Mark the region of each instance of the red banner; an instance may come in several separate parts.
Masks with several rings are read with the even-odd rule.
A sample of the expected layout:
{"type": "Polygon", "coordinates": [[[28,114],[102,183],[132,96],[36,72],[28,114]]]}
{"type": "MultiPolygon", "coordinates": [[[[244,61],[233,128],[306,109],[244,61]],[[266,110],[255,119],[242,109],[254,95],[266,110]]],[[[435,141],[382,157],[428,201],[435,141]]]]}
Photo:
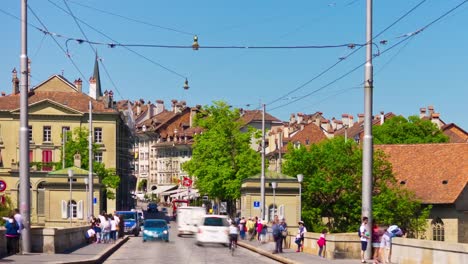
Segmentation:
{"type": "Polygon", "coordinates": [[[192,185],[192,180],[190,178],[186,177],[184,177],[182,182],[183,186],[187,187],[191,187],[192,185]]]}

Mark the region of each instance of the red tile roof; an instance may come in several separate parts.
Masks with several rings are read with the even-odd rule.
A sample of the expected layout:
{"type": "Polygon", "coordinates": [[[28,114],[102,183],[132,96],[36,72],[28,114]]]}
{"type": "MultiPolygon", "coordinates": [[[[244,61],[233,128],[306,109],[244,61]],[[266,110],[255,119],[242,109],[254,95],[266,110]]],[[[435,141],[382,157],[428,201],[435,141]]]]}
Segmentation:
{"type": "Polygon", "coordinates": [[[420,144],[398,145],[375,145],[375,149],[383,150],[389,156],[389,160],[393,166],[393,171],[399,183],[405,182],[404,186],[415,192],[417,197],[427,204],[450,204],[455,202],[462,192],[467,184],[468,180],[468,143],[445,143],[443,144],[420,144]]]}

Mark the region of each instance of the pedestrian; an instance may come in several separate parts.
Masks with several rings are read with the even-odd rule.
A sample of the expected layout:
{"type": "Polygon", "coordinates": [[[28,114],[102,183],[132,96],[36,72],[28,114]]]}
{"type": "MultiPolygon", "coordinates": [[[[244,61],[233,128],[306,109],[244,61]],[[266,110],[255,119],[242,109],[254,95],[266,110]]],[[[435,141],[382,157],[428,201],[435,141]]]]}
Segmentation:
{"type": "Polygon", "coordinates": [[[11,214],[9,218],[4,217],[3,219],[6,221],[5,224],[6,231],[5,232],[6,241],[7,249],[7,256],[11,255],[16,254],[18,253],[18,249],[19,229],[18,223],[16,221],[14,217],[14,214],[11,214]]]}
{"type": "Polygon", "coordinates": [[[18,244],[16,248],[17,248],[17,253],[20,253],[21,249],[21,242],[20,244],[21,238],[21,233],[24,228],[23,222],[23,218],[18,208],[15,208],[14,211],[14,218],[16,221],[18,225],[18,238],[17,242],[18,244]]]}
{"type": "Polygon", "coordinates": [[[304,243],[304,236],[307,231],[306,226],[305,228],[304,223],[303,221],[299,221],[298,224],[299,225],[298,232],[300,241],[298,245],[298,248],[296,252],[300,252],[303,251],[304,243]]]}
{"type": "Polygon", "coordinates": [[[240,237],[243,241],[245,238],[246,230],[247,230],[246,226],[246,222],[244,218],[245,217],[242,217],[239,222],[239,226],[238,224],[240,237]]]}
{"type": "Polygon", "coordinates": [[[258,218],[256,215],[253,219],[253,230],[250,240],[251,241],[257,236],[257,232],[258,218]]]}
{"type": "Polygon", "coordinates": [[[272,230],[273,238],[275,242],[275,249],[273,252],[273,254],[279,253],[283,253],[282,250],[282,231],[284,230],[283,226],[279,223],[279,220],[277,215],[276,214],[272,223],[272,230]]]}
{"type": "MultiPolygon", "coordinates": [[[[284,217],[281,220],[280,224],[283,228],[283,231],[281,233],[282,237],[282,241],[284,241],[284,248],[287,248],[287,237],[288,235],[287,224],[284,217]]],[[[283,245],[283,244],[281,244],[281,251],[282,253],[283,245]]]]}
{"type": "Polygon", "coordinates": [[[93,243],[95,241],[96,237],[96,233],[92,224],[90,227],[85,233],[86,242],[89,244],[93,243]]]}
{"type": "Polygon", "coordinates": [[[380,262],[380,245],[382,237],[384,233],[384,231],[378,224],[374,224],[373,226],[372,233],[371,238],[372,236],[372,247],[374,252],[373,253],[373,263],[375,264],[379,264],[380,262]]]}
{"type": "Polygon", "coordinates": [[[251,241],[253,236],[254,230],[254,223],[252,217],[248,217],[250,218],[248,219],[246,224],[248,235],[249,233],[249,238],[251,241]]]}
{"type": "Polygon", "coordinates": [[[117,240],[120,236],[119,237],[120,227],[120,218],[116,211],[114,211],[113,218],[115,222],[116,227],[116,231],[114,236],[114,240],[117,240]]]}
{"type": "Polygon", "coordinates": [[[388,263],[386,262],[390,263],[389,256],[391,245],[391,235],[387,228],[381,239],[380,249],[380,253],[382,261],[383,264],[388,263]]]}
{"type": "Polygon", "coordinates": [[[326,237],[327,229],[323,229],[319,238],[317,242],[318,246],[319,246],[319,250],[318,255],[320,257],[325,258],[325,253],[324,248],[326,245],[326,237]]]}
{"type": "Polygon", "coordinates": [[[120,239],[121,237],[123,240],[125,228],[125,224],[124,220],[123,215],[119,215],[119,229],[118,234],[120,239]]]}
{"type": "Polygon", "coordinates": [[[108,217],[110,225],[110,236],[109,242],[115,243],[117,236],[117,223],[114,217],[112,217],[114,216],[109,214],[108,217]]]}
{"type": "Polygon", "coordinates": [[[103,243],[108,243],[110,239],[111,224],[107,215],[107,214],[104,213],[103,218],[105,220],[101,221],[102,236],[101,241],[103,243]]]}
{"type": "Polygon", "coordinates": [[[362,222],[359,230],[361,246],[361,263],[366,263],[365,258],[365,251],[367,250],[367,246],[369,237],[369,233],[367,229],[366,230],[366,226],[368,222],[368,217],[363,217],[362,220],[362,222]]]}
{"type": "Polygon", "coordinates": [[[94,218],[93,223],[93,228],[95,232],[96,243],[101,243],[102,235],[101,223],[99,218],[94,218]]]}
{"type": "Polygon", "coordinates": [[[262,220],[260,219],[258,219],[257,222],[256,230],[257,234],[257,239],[260,243],[261,241],[261,237],[263,226],[262,220]]]}

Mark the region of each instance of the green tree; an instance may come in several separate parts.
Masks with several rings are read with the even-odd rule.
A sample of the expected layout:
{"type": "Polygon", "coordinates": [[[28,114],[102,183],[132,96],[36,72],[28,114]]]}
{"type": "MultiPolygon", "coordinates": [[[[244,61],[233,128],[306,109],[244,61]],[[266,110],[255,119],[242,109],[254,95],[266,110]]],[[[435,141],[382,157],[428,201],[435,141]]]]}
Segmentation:
{"type": "Polygon", "coordinates": [[[233,213],[233,201],[240,197],[241,181],[248,177],[254,175],[260,171],[261,161],[259,153],[255,152],[250,146],[252,136],[255,131],[251,128],[245,134],[240,131],[243,125],[240,120],[240,114],[238,109],[232,110],[225,102],[217,101],[211,106],[204,107],[202,111],[198,113],[194,121],[194,125],[202,128],[204,132],[195,136],[192,148],[192,159],[182,164],[182,168],[192,176],[196,176],[196,186],[202,194],[207,194],[212,197],[229,202],[228,207],[229,212],[233,213]]]}
{"type": "MultiPolygon", "coordinates": [[[[322,218],[328,218],[327,228],[333,232],[351,232],[357,230],[360,223],[361,212],[362,176],[362,149],[352,141],[346,141],[340,137],[321,142],[308,148],[302,147],[296,150],[289,144],[289,152],[285,156],[284,173],[295,176],[301,172],[304,176],[302,200],[303,204],[302,213],[303,219],[311,230],[318,232],[325,227],[322,218]]],[[[374,220],[380,223],[395,224],[408,229],[421,231],[424,225],[422,220],[427,218],[429,210],[424,208],[419,201],[417,201],[412,193],[398,186],[392,172],[392,166],[386,159],[385,154],[381,151],[376,151],[374,155],[373,172],[373,212],[374,220]]]]}
{"type": "Polygon", "coordinates": [[[375,144],[409,144],[432,143],[439,143],[448,142],[449,140],[448,136],[444,135],[440,129],[438,129],[437,125],[428,120],[422,119],[417,116],[409,116],[408,119],[401,116],[396,116],[389,119],[381,125],[377,126],[373,126],[373,135],[375,144]]]}
{"type": "MultiPolygon", "coordinates": [[[[81,168],[89,170],[89,140],[89,130],[83,127],[74,128],[74,132],[68,130],[65,145],[65,167],[69,167],[74,165],[74,155],[78,153],[81,157],[81,168]]],[[[120,185],[120,177],[116,173],[115,168],[106,168],[104,163],[93,162],[93,171],[99,178],[104,187],[103,191],[104,191],[108,199],[115,199],[115,194],[114,190],[120,185]]],[[[93,143],[92,148],[93,154],[97,153],[99,146],[93,143]]],[[[60,166],[64,163],[61,159],[60,166]]]]}
{"type": "Polygon", "coordinates": [[[9,217],[13,214],[14,206],[9,195],[5,195],[4,198],[4,202],[2,203],[0,203],[0,224],[2,227],[5,223],[5,219],[4,221],[3,217],[9,217]]]}

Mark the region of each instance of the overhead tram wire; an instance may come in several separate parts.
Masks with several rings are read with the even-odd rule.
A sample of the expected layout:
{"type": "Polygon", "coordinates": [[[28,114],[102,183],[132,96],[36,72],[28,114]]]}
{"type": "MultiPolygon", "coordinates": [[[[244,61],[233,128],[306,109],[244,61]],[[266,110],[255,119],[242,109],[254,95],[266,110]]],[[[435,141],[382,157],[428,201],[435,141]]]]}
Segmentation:
{"type": "MultiPolygon", "coordinates": [[[[70,14],[73,18],[77,26],[84,37],[88,43],[93,52],[97,57],[97,49],[95,49],[89,41],[89,40],[86,34],[77,20],[77,19],[69,6],[66,0],[63,0],[63,1],[67,8],[70,14]]],[[[103,59],[100,59],[101,65],[102,65],[105,72],[112,85],[122,100],[123,99],[124,99],[121,94],[115,83],[111,77],[109,73],[102,60],[103,59]]]]}
{"type": "MultiPolygon", "coordinates": [[[[383,54],[401,44],[411,39],[423,31],[442,19],[468,2],[468,0],[464,0],[464,1],[447,11],[443,14],[423,27],[418,30],[413,32],[401,40],[385,50],[380,54],[383,54]]],[[[368,62],[366,61],[344,74],[325,85],[293,101],[270,109],[272,111],[281,108],[298,101],[304,99],[317,92],[329,86],[345,77],[358,69],[368,62]]]]}
{"type": "MultiPolygon", "coordinates": [[[[125,49],[138,56],[166,70],[167,71],[184,79],[188,78],[187,77],[163,65],[139,53],[129,48],[124,46],[125,49]]],[[[100,34],[112,41],[119,44],[118,41],[115,40],[108,36],[108,35],[97,29],[81,19],[77,17],[76,18],[76,19],[90,28],[100,34]]],[[[50,3],[59,9],[66,13],[70,15],[67,11],[50,0],[48,0],[50,3]]]]}
{"type": "MultiPolygon", "coordinates": [[[[311,79],[294,89],[282,96],[281,96],[267,104],[269,105],[274,104],[283,98],[288,96],[297,91],[301,89],[313,81],[317,79],[335,67],[343,61],[348,58],[355,54],[358,51],[365,46],[364,44],[364,46],[360,46],[352,52],[338,61],[333,64],[321,72],[316,75],[311,79]]],[[[377,38],[404,18],[410,14],[428,0],[423,0],[420,2],[388,26],[377,34],[373,39],[373,40],[377,38]]]]}
{"type": "Polygon", "coordinates": [[[192,36],[197,34],[192,33],[172,28],[150,23],[145,21],[140,20],[128,17],[118,14],[104,10],[100,9],[80,3],[76,1],[70,0],[66,0],[76,5],[83,7],[100,12],[106,14],[122,18],[127,20],[157,28],[158,28],[178,33],[192,36]]]}
{"type": "MultiPolygon", "coordinates": [[[[74,61],[68,53],[58,42],[55,38],[55,36],[51,35],[51,36],[53,40],[57,45],[64,53],[65,55],[70,61],[75,68],[80,74],[85,82],[89,82],[85,76],[74,61]]],[[[44,29],[48,30],[46,26],[28,4],[28,8],[36,19],[41,24],[44,29]]],[[[39,28],[33,25],[33,27],[39,29],[39,28]]],[[[17,19],[21,20],[20,18],[17,19]]]]}

